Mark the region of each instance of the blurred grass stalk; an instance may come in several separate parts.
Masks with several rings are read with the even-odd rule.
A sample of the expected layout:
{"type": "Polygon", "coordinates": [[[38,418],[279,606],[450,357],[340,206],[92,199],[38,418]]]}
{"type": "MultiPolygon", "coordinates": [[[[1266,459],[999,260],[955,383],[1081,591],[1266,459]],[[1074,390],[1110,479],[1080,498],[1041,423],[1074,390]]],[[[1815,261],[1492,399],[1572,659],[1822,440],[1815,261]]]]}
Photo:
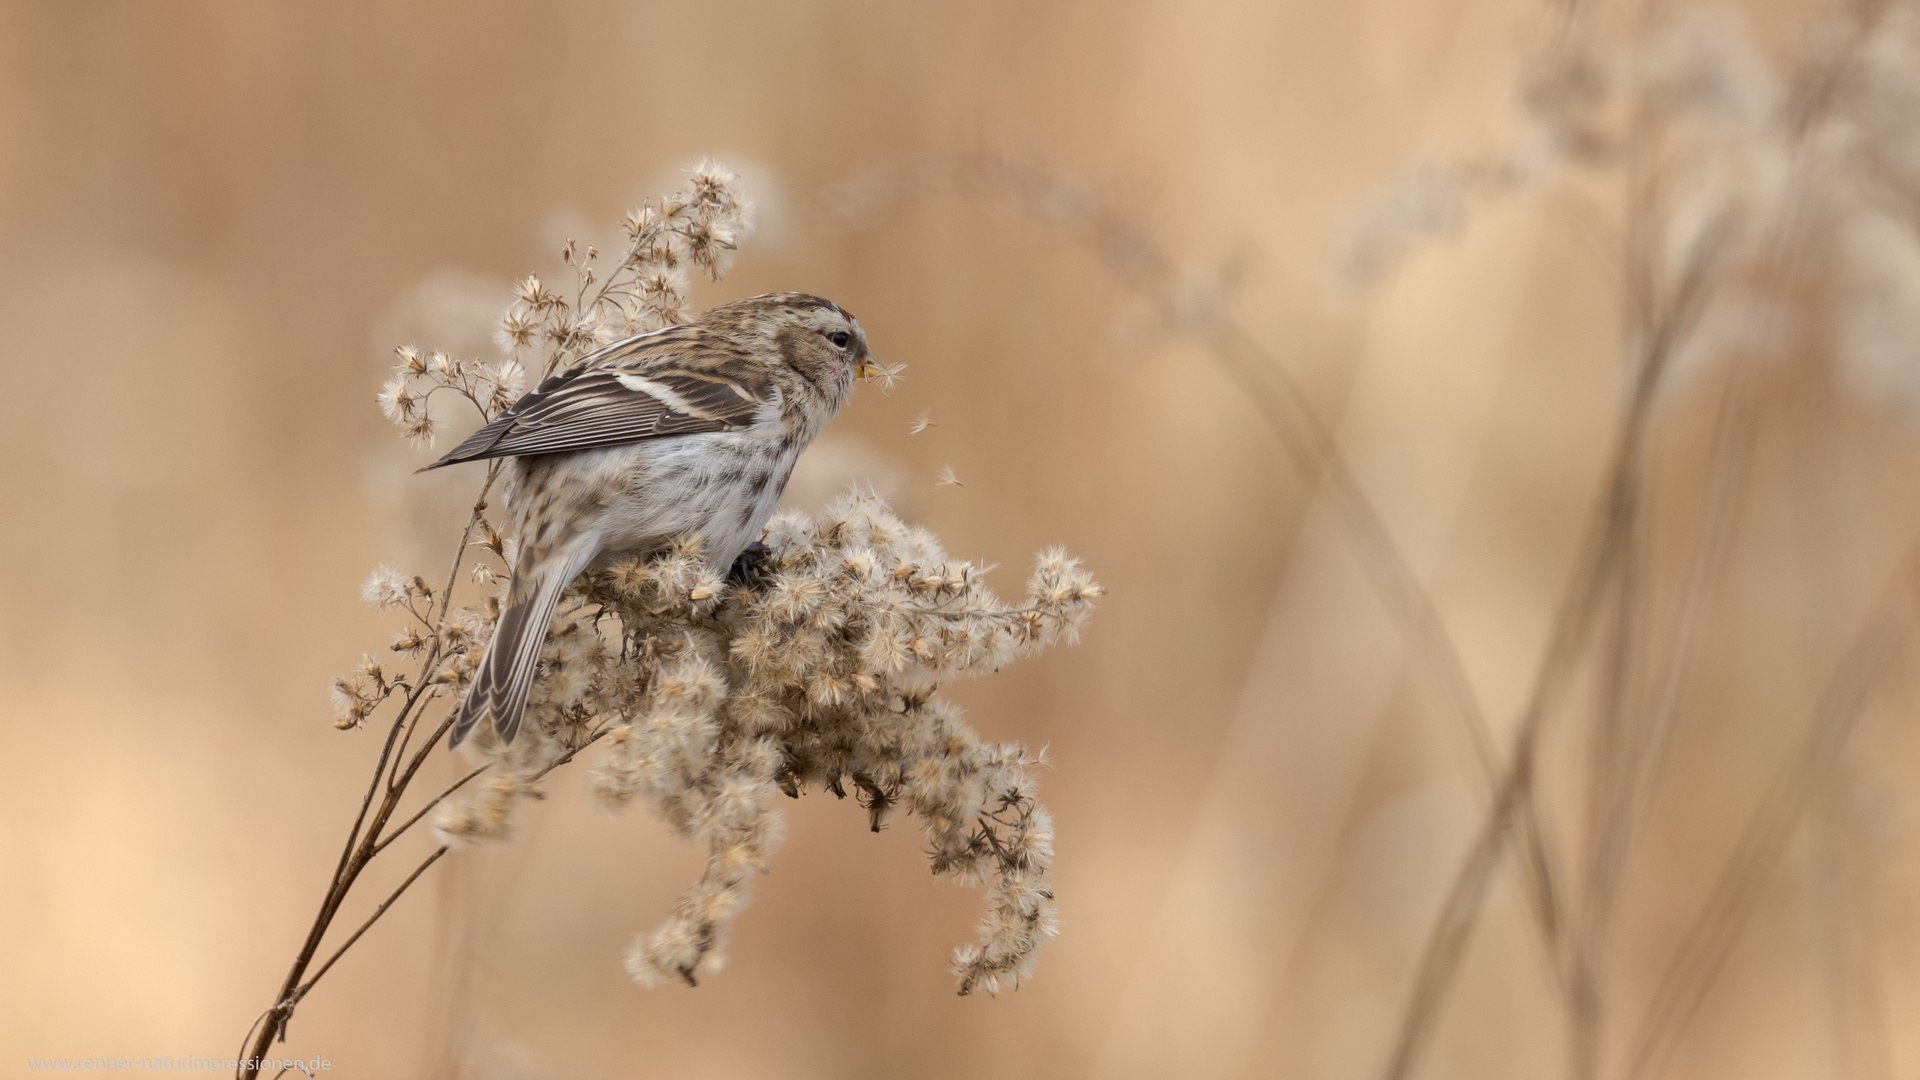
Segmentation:
{"type": "MultiPolygon", "coordinates": [[[[1811,371],[1870,384],[1920,328],[1888,317],[1886,299],[1920,291],[1920,17],[1907,2],[1860,0],[1818,19],[1791,64],[1770,64],[1735,17],[1697,7],[1554,4],[1521,88],[1522,131],[1506,152],[1411,169],[1355,229],[1344,270],[1363,288],[1389,273],[1412,248],[1468,226],[1475,210],[1493,200],[1564,198],[1596,220],[1623,288],[1619,315],[1627,389],[1601,494],[1508,747],[1502,754],[1440,610],[1311,401],[1278,358],[1236,319],[1223,281],[1183,267],[1159,239],[1084,183],[1039,160],[984,152],[851,178],[837,195],[843,217],[869,221],[893,204],[953,195],[1009,205],[1080,243],[1148,305],[1148,327],[1201,345],[1278,435],[1288,463],[1326,499],[1343,540],[1401,636],[1429,706],[1448,716],[1489,782],[1485,813],[1434,919],[1380,1072],[1389,1080],[1411,1076],[1422,1062],[1506,854],[1514,854],[1566,1020],[1568,1076],[1651,1078],[1664,1070],[1838,761],[1876,683],[1911,635],[1920,536],[1891,571],[1838,662],[1803,732],[1752,811],[1708,898],[1692,915],[1637,1021],[1610,1043],[1608,1020],[1628,996],[1610,974],[1621,880],[1682,726],[1732,552],[1739,544],[1761,395],[1811,371]],[[1717,402],[1700,494],[1685,521],[1660,520],[1648,492],[1662,423],[1702,389],[1717,402]],[[1557,724],[1581,744],[1581,820],[1549,821],[1539,789],[1544,741],[1557,724]],[[1690,534],[1676,588],[1661,588],[1655,532],[1690,534]]],[[[1850,1048],[1842,1036],[1841,1058],[1885,1061],[1886,1048],[1850,1048]]],[[[1223,752],[1216,787],[1240,764],[1223,752]]]]}

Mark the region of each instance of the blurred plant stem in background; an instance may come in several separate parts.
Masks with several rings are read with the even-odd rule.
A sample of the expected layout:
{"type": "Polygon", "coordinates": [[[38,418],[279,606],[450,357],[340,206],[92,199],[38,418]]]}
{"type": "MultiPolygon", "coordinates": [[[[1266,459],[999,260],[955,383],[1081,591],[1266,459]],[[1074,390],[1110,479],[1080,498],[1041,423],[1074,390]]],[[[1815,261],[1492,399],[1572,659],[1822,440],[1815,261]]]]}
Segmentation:
{"type": "MultiPolygon", "coordinates": [[[[1918,194],[1884,185],[1879,134],[1920,135],[1920,129],[1872,134],[1877,112],[1900,109],[1920,89],[1913,12],[1869,2],[1815,29],[1798,67],[1777,83],[1748,45],[1741,24],[1689,10],[1651,11],[1639,25],[1609,26],[1595,9],[1569,9],[1525,94],[1546,153],[1510,172],[1536,188],[1555,183],[1558,170],[1589,172],[1622,188],[1619,260],[1627,284],[1624,317],[1632,388],[1593,551],[1574,580],[1534,695],[1520,725],[1513,766],[1482,839],[1472,850],[1435,927],[1386,1076],[1410,1074],[1482,908],[1502,834],[1514,827],[1505,809],[1534,783],[1540,728],[1564,703],[1560,694],[1604,608],[1611,625],[1598,642],[1600,683],[1592,712],[1576,929],[1561,946],[1572,981],[1570,1075],[1579,1080],[1602,1075],[1613,910],[1632,835],[1663,772],[1730,544],[1752,424],[1749,381],[1819,360],[1842,324],[1820,311],[1822,278],[1847,280],[1849,218],[1884,213],[1881,197],[1918,194]],[[1692,549],[1677,600],[1662,611],[1651,597],[1646,496],[1650,430],[1676,379],[1688,374],[1725,382],[1692,549]]],[[[1821,781],[1910,616],[1912,567],[1902,561],[1809,724],[1809,741],[1768,791],[1710,900],[1674,955],[1623,1060],[1629,1077],[1655,1076],[1665,1065],[1807,802],[1808,787],[1821,781]]]]}
{"type": "MultiPolygon", "coordinates": [[[[903,200],[955,196],[1005,202],[1084,246],[1145,302],[1125,329],[1144,338],[1181,337],[1202,346],[1260,413],[1280,441],[1290,464],[1308,484],[1326,490],[1347,540],[1375,592],[1403,634],[1439,707],[1452,715],[1495,791],[1503,771],[1492,735],[1454,644],[1425,588],[1343,456],[1333,434],[1281,361],[1231,315],[1230,281],[1184,269],[1152,233],[1105,200],[1095,187],[1037,161],[981,154],[899,171],[858,176],[840,187],[832,202],[847,222],[867,221],[903,200]]],[[[1519,837],[1536,917],[1549,943],[1557,936],[1558,906],[1543,840],[1530,807],[1521,807],[1519,837]]]]}
{"type": "MultiPolygon", "coordinates": [[[[1231,276],[1186,271],[1157,238],[1084,183],[1038,159],[981,154],[853,177],[833,197],[843,217],[862,220],[903,201],[954,195],[1009,204],[1077,241],[1148,302],[1146,329],[1201,344],[1273,427],[1294,467],[1331,501],[1352,552],[1405,639],[1434,706],[1453,717],[1492,785],[1492,802],[1432,926],[1383,1075],[1398,1080],[1414,1073],[1463,961],[1505,852],[1513,849],[1569,1022],[1568,1075],[1585,1080],[1608,1074],[1606,1019],[1621,1003],[1608,981],[1616,898],[1635,834],[1662,779],[1734,543],[1755,425],[1754,385],[1796,365],[1873,363],[1844,305],[1872,308],[1885,290],[1857,248],[1862,231],[1896,230],[1911,247],[1920,210],[1920,130],[1907,110],[1920,100],[1920,22],[1911,6],[1863,1],[1817,24],[1793,69],[1777,78],[1752,48],[1738,19],[1685,6],[1639,13],[1598,5],[1559,8],[1521,94],[1530,123],[1509,153],[1417,168],[1355,228],[1345,269],[1364,288],[1430,237],[1460,231],[1488,201],[1575,192],[1584,211],[1610,214],[1611,254],[1625,283],[1621,335],[1629,386],[1603,494],[1503,760],[1443,618],[1310,401],[1276,358],[1232,316],[1231,276]],[[1719,402],[1683,573],[1671,593],[1656,593],[1649,501],[1654,436],[1664,409],[1701,382],[1717,384],[1719,402]],[[1555,720],[1586,725],[1584,818],[1558,830],[1576,838],[1573,867],[1561,866],[1537,797],[1544,734],[1555,720]]],[[[1661,1073],[1860,714],[1889,657],[1905,643],[1916,584],[1912,556],[1895,569],[1821,698],[1802,745],[1780,767],[1714,889],[1674,951],[1638,1025],[1613,1053],[1629,1078],[1661,1073]]]]}

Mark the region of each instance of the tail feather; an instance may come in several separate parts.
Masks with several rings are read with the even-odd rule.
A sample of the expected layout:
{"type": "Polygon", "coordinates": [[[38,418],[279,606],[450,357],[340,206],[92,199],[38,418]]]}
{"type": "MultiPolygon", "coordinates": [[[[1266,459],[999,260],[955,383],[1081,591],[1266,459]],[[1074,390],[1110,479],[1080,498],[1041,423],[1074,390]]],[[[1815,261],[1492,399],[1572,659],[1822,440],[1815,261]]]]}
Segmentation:
{"type": "Polygon", "coordinates": [[[598,549],[595,543],[578,544],[558,565],[550,567],[541,577],[533,596],[506,609],[457,713],[449,738],[449,747],[457,746],[485,714],[493,717],[494,730],[503,743],[512,743],[520,725],[553,613],[567,586],[591,561],[598,549]]]}

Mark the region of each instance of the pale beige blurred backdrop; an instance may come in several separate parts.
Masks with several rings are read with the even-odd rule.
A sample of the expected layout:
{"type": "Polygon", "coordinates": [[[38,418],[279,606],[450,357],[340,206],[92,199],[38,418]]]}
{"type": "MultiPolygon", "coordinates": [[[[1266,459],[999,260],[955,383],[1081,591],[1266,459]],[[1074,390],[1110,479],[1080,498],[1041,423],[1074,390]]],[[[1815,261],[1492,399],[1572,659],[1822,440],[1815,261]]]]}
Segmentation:
{"type": "MultiPolygon", "coordinates": [[[[1138,301],[1095,254],[1014,206],[972,196],[914,198],[850,222],[832,196],[849,174],[985,152],[1055,169],[1106,195],[1198,275],[1233,267],[1232,313],[1304,388],[1458,645],[1502,759],[1598,500],[1626,394],[1619,269],[1545,199],[1498,202],[1362,294],[1338,274],[1341,240],[1362,205],[1414,162],[1482,152],[1512,136],[1521,68],[1546,9],[1520,0],[892,3],[13,1],[0,14],[0,816],[0,1075],[37,1056],[230,1056],[284,974],[334,862],[379,734],[332,729],[326,687],[393,629],[357,597],[374,563],[440,559],[458,519],[463,477],[421,476],[373,404],[393,345],[457,332],[462,305],[506,304],[508,286],[711,152],[740,173],[764,220],[725,283],[697,287],[698,305],[780,288],[825,294],[858,315],[883,359],[910,365],[890,397],[864,386],[834,425],[821,475],[866,476],[1013,592],[1033,551],[1058,542],[1084,557],[1110,592],[1083,643],[950,690],[985,736],[1050,746],[1062,931],[1029,983],[996,999],[954,996],[948,952],[971,937],[982,896],[928,875],[913,827],[868,833],[859,809],[816,792],[786,807],[791,835],[739,924],[728,969],[695,990],[631,985],[619,957],[699,872],[700,858],[643,813],[605,817],[564,769],[509,843],[444,861],[301,1004],[285,1047],[355,1077],[1374,1077],[1386,1070],[1428,933],[1490,801],[1471,743],[1418,677],[1322,486],[1302,479],[1251,402],[1201,347],[1116,334],[1138,301]]],[[[1628,857],[1608,950],[1598,1075],[1623,1076],[1662,976],[1919,518],[1920,433],[1898,403],[1849,390],[1818,366],[1758,382],[1739,515],[1666,766],[1628,857]]],[[[1873,683],[1858,724],[1750,901],[1663,1070],[1665,1076],[1920,1077],[1920,743],[1912,736],[1920,682],[1908,641],[1873,683]]],[[[1414,1076],[1535,1077],[1575,1072],[1568,1012],[1511,861],[1503,865],[1414,1076]]],[[[1644,545],[1655,608],[1688,565],[1719,389],[1702,375],[1658,412],[1644,545]]],[[[1537,788],[1578,905],[1585,729],[1565,723],[1537,788]]],[[[1790,56],[1815,5],[1773,0],[1743,10],[1763,56],[1790,56]]],[[[355,922],[394,878],[362,887],[355,922]]]]}

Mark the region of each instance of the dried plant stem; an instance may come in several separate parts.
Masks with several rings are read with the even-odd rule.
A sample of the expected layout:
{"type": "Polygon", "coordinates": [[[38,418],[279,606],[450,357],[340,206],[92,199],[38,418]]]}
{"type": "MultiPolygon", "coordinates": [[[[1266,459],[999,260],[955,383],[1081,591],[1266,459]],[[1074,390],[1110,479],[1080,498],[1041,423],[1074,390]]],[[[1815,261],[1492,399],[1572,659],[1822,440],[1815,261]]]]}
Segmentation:
{"type": "Polygon", "coordinates": [[[1230,325],[1212,345],[1223,366],[1243,384],[1288,448],[1297,470],[1308,477],[1318,476],[1346,526],[1361,563],[1390,613],[1414,646],[1413,653],[1466,732],[1494,797],[1490,812],[1513,825],[1498,836],[1517,845],[1531,907],[1550,961],[1564,986],[1566,975],[1560,964],[1561,905],[1556,893],[1556,876],[1542,824],[1533,807],[1530,786],[1507,790],[1503,785],[1503,770],[1488,726],[1452,638],[1430,596],[1391,538],[1386,526],[1338,450],[1334,437],[1313,411],[1302,390],[1250,336],[1230,325]]]}
{"type": "Polygon", "coordinates": [[[1606,588],[1612,578],[1615,549],[1611,528],[1604,528],[1589,545],[1574,580],[1580,584],[1562,606],[1550,644],[1517,733],[1512,760],[1481,829],[1461,865],[1429,935],[1384,1076],[1391,1080],[1407,1077],[1417,1059],[1476,922],[1518,807],[1531,802],[1537,746],[1543,719],[1570,687],[1576,663],[1588,640],[1606,588]]]}
{"type": "Polygon", "coordinates": [[[472,780],[492,768],[493,763],[489,762],[470,771],[424,805],[413,815],[392,830],[374,847],[373,855],[378,854],[446,799],[457,792],[472,780]]]}
{"type": "MultiPolygon", "coordinates": [[[[410,780],[451,721],[443,721],[433,735],[417,752],[397,785],[388,785],[371,825],[362,832],[374,795],[380,793],[394,747],[423,693],[416,687],[392,724],[340,862],[308,934],[273,1003],[255,1029],[251,1046],[243,1053],[238,1074],[241,1080],[252,1079],[276,1038],[282,1037],[298,1001],[312,988],[312,980],[306,980],[305,975],[349,890],[376,852],[384,824],[393,811],[410,780]]],[[[439,658],[437,647],[423,666],[423,686],[437,665],[439,658]]]]}
{"type": "MultiPolygon", "coordinates": [[[[1722,392],[1711,459],[1705,520],[1689,568],[1674,635],[1653,701],[1637,722],[1628,704],[1624,677],[1613,703],[1620,712],[1618,743],[1606,751],[1619,756],[1596,801],[1599,823],[1589,858],[1586,892],[1578,932],[1572,936],[1573,1074],[1582,1080],[1597,1075],[1601,1013],[1601,964],[1619,879],[1633,832],[1661,772],[1705,634],[1707,611],[1724,569],[1739,505],[1746,462],[1751,443],[1751,376],[1744,366],[1735,366],[1722,392]]],[[[1632,584],[1623,578],[1620,620],[1623,625],[1633,616],[1632,584]]],[[[1632,648],[1623,630],[1615,647],[1632,648]]]]}
{"type": "MultiPolygon", "coordinates": [[[[1538,729],[1562,693],[1608,592],[1618,590],[1617,622],[1591,792],[1599,837],[1592,851],[1581,931],[1570,942],[1574,1038],[1571,1059],[1576,1080],[1597,1076],[1600,1002],[1598,955],[1604,945],[1612,897],[1632,824],[1656,778],[1674,724],[1698,637],[1699,608],[1729,544],[1746,423],[1742,379],[1736,362],[1716,444],[1707,520],[1695,554],[1679,625],[1681,647],[1664,675],[1649,715],[1630,721],[1637,591],[1632,543],[1637,533],[1651,408],[1677,345],[1695,327],[1723,269],[1732,226],[1724,215],[1710,222],[1668,288],[1655,269],[1662,263],[1662,164],[1658,110],[1643,106],[1626,146],[1626,324],[1645,342],[1608,485],[1597,546],[1576,575],[1572,602],[1564,606],[1519,732],[1509,781],[1481,837],[1465,859],[1442,915],[1434,926],[1387,1077],[1404,1077],[1410,1070],[1489,888],[1508,787],[1527,790],[1535,767],[1523,759],[1538,750],[1538,729]]],[[[1789,199],[1785,220],[1759,265],[1776,286],[1790,284],[1800,272],[1807,227],[1799,202],[1789,199]]],[[[1810,130],[1810,116],[1827,102],[1824,96],[1803,101],[1796,136],[1810,130]]]]}
{"type": "Polygon", "coordinates": [[[340,958],[388,909],[424,872],[451,849],[443,844],[428,855],[350,936],[329,957],[310,978],[303,982],[291,999],[296,1002],[312,988],[340,958]]]}
{"type": "MultiPolygon", "coordinates": [[[[1571,1058],[1573,1080],[1590,1080],[1599,1075],[1603,995],[1602,971],[1614,900],[1633,829],[1659,779],[1703,632],[1703,610],[1731,539],[1741,469],[1750,435],[1748,395],[1752,376],[1736,358],[1726,389],[1716,434],[1703,530],[1684,590],[1669,659],[1643,715],[1636,715],[1634,664],[1641,595],[1631,550],[1622,575],[1613,654],[1593,755],[1589,795],[1593,825],[1580,932],[1572,937],[1574,977],[1571,1058]]],[[[1649,109],[1629,143],[1629,321],[1635,324],[1659,302],[1654,271],[1662,238],[1656,226],[1662,171],[1656,155],[1658,120],[1649,109]]],[[[1791,134],[1792,174],[1805,184],[1807,141],[1822,113],[1833,105],[1840,77],[1884,11],[1875,8],[1856,24],[1839,49],[1796,88],[1791,134]]],[[[1757,261],[1759,276],[1776,296],[1791,295],[1803,280],[1811,223],[1804,198],[1788,197],[1778,226],[1757,261]]],[[[1718,259],[1695,259],[1693,268],[1705,271],[1718,259]]]]}
{"type": "MultiPolygon", "coordinates": [[[[352,946],[425,871],[451,849],[448,845],[441,845],[428,855],[375,911],[320,967],[312,976],[303,982],[293,996],[295,1002],[311,990],[348,948],[352,946]]],[[[493,765],[489,763],[472,770],[431,800],[405,822],[398,826],[374,844],[368,858],[377,855],[436,806],[493,765]]],[[[571,760],[579,751],[575,750],[535,773],[531,779],[538,779],[571,760]]],[[[580,750],[597,741],[605,734],[603,730],[592,735],[581,745],[580,750]]],[[[436,738],[444,730],[436,730],[436,738]]]]}
{"type": "Polygon", "coordinates": [[[1825,688],[1800,746],[1769,785],[1710,896],[1689,927],[1647,1009],[1629,1059],[1628,1080],[1655,1077],[1667,1062],[1753,911],[1761,886],[1778,864],[1793,833],[1822,783],[1830,776],[1851,733],[1859,724],[1868,695],[1885,668],[1909,639],[1915,624],[1913,591],[1920,578],[1920,541],[1918,537],[1887,582],[1825,688]]]}
{"type": "MultiPolygon", "coordinates": [[[[394,738],[410,718],[404,710],[389,730],[388,744],[375,768],[374,781],[350,836],[348,849],[302,949],[291,968],[275,1003],[249,1033],[254,1041],[243,1057],[239,1075],[245,1080],[254,1076],[276,1037],[282,1036],[296,1006],[344,953],[353,945],[428,868],[450,849],[443,844],[426,857],[356,930],[309,977],[306,973],[349,890],[370,861],[432,809],[490,767],[491,763],[469,771],[390,832],[385,828],[408,785],[450,727],[451,716],[441,721],[412,757],[393,785],[389,786],[370,827],[361,835],[366,810],[385,773],[394,738]]],[[[571,750],[527,778],[534,782],[573,760],[581,750],[599,741],[609,729],[604,727],[587,736],[578,748],[571,750]]],[[[430,659],[424,670],[431,673],[435,660],[430,659]]]]}
{"type": "Polygon", "coordinates": [[[444,633],[452,604],[452,594],[476,528],[482,523],[488,494],[501,472],[497,464],[490,468],[460,536],[445,585],[425,622],[434,635],[412,683],[396,678],[393,687],[406,689],[402,705],[391,725],[320,908],[274,1002],[249,1032],[250,1045],[243,1047],[238,1075],[244,1080],[254,1077],[276,1038],[282,1038],[296,1006],[336,961],[446,849],[435,850],[406,880],[309,978],[307,973],[353,885],[369,862],[431,809],[482,771],[468,773],[390,832],[385,829],[411,783],[452,722],[443,719],[416,749],[412,738],[428,703],[437,696],[436,676],[446,658],[444,633]]]}
{"type": "Polygon", "coordinates": [[[1809,886],[1817,912],[1819,935],[1825,950],[1824,976],[1829,988],[1829,1023],[1837,1059],[1836,1076],[1856,1080],[1892,1080],[1897,1075],[1892,1060],[1893,1046],[1878,969],[1884,943],[1876,939],[1873,905],[1864,887],[1874,871],[1857,831],[1851,788],[1862,772],[1855,763],[1842,761],[1819,788],[1806,813],[1812,849],[1809,886]]]}
{"type": "Polygon", "coordinates": [[[1718,247],[1708,240],[1697,253],[1674,296],[1649,332],[1608,476],[1606,494],[1595,529],[1576,568],[1568,596],[1555,619],[1550,641],[1518,725],[1512,756],[1481,831],[1465,857],[1430,933],[1384,1076],[1391,1080],[1404,1080],[1416,1062],[1482,909],[1501,853],[1523,810],[1530,810],[1538,747],[1544,723],[1557,709],[1571,684],[1606,598],[1618,582],[1640,510],[1645,444],[1655,395],[1679,337],[1698,315],[1710,286],[1707,273],[1718,247]]]}

